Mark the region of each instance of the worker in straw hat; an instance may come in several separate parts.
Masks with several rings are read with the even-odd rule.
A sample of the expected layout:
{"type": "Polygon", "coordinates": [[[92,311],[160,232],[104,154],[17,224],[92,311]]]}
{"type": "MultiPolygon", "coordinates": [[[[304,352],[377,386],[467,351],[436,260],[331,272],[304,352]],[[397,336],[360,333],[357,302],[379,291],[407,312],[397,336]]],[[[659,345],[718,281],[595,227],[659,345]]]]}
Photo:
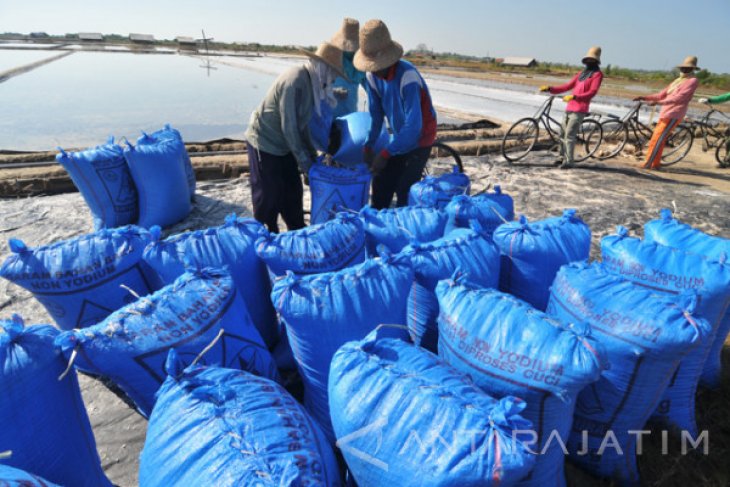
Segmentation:
{"type": "Polygon", "coordinates": [[[673,81],[659,93],[634,98],[634,101],[646,101],[652,105],[657,104],[663,105],[655,128],[647,149],[646,160],[643,166],[646,169],[660,169],[663,150],[672,132],[685,117],[690,103],[698,85],[698,81],[694,74],[697,69],[697,57],[691,56],[685,58],[684,62],[676,67],[680,70],[679,77],[673,81]]]}
{"type": "Polygon", "coordinates": [[[321,126],[327,123],[325,119],[329,117],[331,125],[331,111],[336,103],[333,92],[333,84],[336,77],[345,75],[342,68],[342,51],[328,43],[322,43],[315,53],[304,51],[308,58],[303,65],[291,68],[276,79],[261,104],[252,114],[246,135],[248,150],[254,217],[266,225],[271,232],[278,232],[278,216],[281,215],[289,230],[305,227],[303,207],[303,187],[300,173],[306,176],[317,154],[315,141],[317,131],[322,132],[321,126]]]}
{"type": "Polygon", "coordinates": [[[335,82],[335,95],[338,99],[338,103],[334,110],[334,117],[337,118],[357,111],[358,107],[358,93],[360,85],[365,89],[365,74],[354,67],[353,61],[355,53],[359,47],[359,30],[360,26],[359,21],[351,18],[345,18],[339,31],[334,35],[330,41],[331,44],[343,51],[343,68],[346,78],[338,77],[335,82]]]}
{"type": "Polygon", "coordinates": [[[354,57],[354,64],[357,69],[367,73],[366,89],[369,101],[369,110],[372,118],[371,127],[364,151],[365,160],[370,166],[373,174],[371,206],[377,209],[389,207],[395,194],[398,206],[407,206],[408,194],[411,185],[420,180],[436,135],[436,115],[426,83],[413,65],[401,59],[403,47],[393,40],[386,25],[381,20],[370,20],[360,29],[360,47],[354,57]],[[392,134],[389,144],[379,153],[374,153],[373,146],[381,132],[384,118],[387,118],[392,134]]]}
{"type": "Polygon", "coordinates": [[[561,145],[561,158],[557,162],[563,170],[574,166],[574,151],[577,135],[583,121],[589,112],[591,100],[599,91],[604,76],[600,69],[601,47],[591,47],[581,61],[585,68],[573,77],[568,83],[558,86],[541,86],[540,91],[560,94],[572,89],[572,94],[567,95],[562,98],[567,104],[566,111],[562,127],[563,137],[561,145]]]}

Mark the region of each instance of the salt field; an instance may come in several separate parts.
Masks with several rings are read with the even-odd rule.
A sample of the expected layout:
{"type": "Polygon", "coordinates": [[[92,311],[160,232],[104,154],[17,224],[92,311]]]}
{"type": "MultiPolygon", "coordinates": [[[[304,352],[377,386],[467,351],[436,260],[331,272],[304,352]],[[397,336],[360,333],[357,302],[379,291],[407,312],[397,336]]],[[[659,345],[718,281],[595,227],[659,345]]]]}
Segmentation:
{"type": "MultiPolygon", "coordinates": [[[[97,145],[111,135],[136,139],[140,130],[151,131],[166,123],[174,123],[187,141],[203,141],[228,137],[242,140],[250,114],[263,97],[273,79],[288,68],[301,62],[301,58],[269,56],[264,57],[164,55],[72,51],[71,55],[0,83],[0,102],[5,116],[0,119],[0,150],[54,150],[57,146],[74,147],[97,145]]],[[[436,108],[508,122],[532,115],[546,97],[525,86],[488,80],[472,80],[432,74],[425,74],[436,108]]],[[[56,50],[0,50],[0,72],[45,59],[60,53],[56,50]]],[[[629,109],[626,101],[598,97],[593,106],[593,111],[621,115],[629,109]]],[[[552,115],[558,120],[563,114],[564,102],[556,99],[552,115]]],[[[450,122],[454,120],[441,116],[439,121],[450,122]]]]}

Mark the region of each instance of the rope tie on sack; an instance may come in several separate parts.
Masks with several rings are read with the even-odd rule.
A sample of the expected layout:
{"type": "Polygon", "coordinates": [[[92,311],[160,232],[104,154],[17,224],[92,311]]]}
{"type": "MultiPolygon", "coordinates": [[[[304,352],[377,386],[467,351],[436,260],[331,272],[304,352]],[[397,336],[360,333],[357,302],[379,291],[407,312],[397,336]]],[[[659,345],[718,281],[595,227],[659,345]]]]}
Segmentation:
{"type": "Polygon", "coordinates": [[[217,342],[221,339],[225,332],[225,329],[220,329],[216,336],[214,338],[196,357],[191,363],[191,366],[196,365],[201,358],[215,346],[217,342]]]}
{"type": "Polygon", "coordinates": [[[509,223],[509,221],[499,212],[492,206],[490,206],[491,211],[492,211],[501,219],[503,223],[509,223]]]}
{"type": "MultiPolygon", "coordinates": [[[[130,287],[124,284],[120,284],[120,287],[128,292],[137,299],[140,300],[147,305],[154,308],[154,303],[148,298],[140,295],[130,287]]],[[[135,310],[127,310],[135,314],[141,315],[142,314],[135,310]]]]}
{"type": "Polygon", "coordinates": [[[80,346],[78,343],[73,349],[70,356],[66,369],[59,375],[58,380],[59,381],[63,380],[71,371],[74,363],[78,354],[78,349],[80,346]]]}

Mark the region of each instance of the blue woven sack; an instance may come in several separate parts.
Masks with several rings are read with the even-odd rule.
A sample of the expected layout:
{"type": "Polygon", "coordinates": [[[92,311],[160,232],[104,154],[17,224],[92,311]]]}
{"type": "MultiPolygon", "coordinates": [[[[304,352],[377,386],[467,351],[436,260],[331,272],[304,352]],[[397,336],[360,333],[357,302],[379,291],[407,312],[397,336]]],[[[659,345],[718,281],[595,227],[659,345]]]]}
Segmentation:
{"type": "Polygon", "coordinates": [[[513,395],[522,398],[527,405],[522,415],[535,426],[527,437],[532,450],[540,453],[529,477],[520,482],[519,486],[566,485],[563,467],[566,442],[571,429],[573,412],[578,394],[584,387],[598,380],[601,372],[607,365],[603,348],[591,335],[589,326],[584,322],[566,323],[553,319],[515,298],[495,290],[473,288],[456,280],[446,280],[439,283],[436,290],[441,310],[439,321],[439,355],[449,364],[472,377],[477,385],[487,393],[497,398],[513,395]]]}
{"type": "Polygon", "coordinates": [[[318,224],[333,219],[339,211],[348,209],[358,211],[367,204],[370,188],[371,173],[363,163],[351,168],[343,168],[328,166],[316,162],[309,171],[309,183],[311,195],[311,209],[310,224],[318,224]]]}
{"type": "Polygon", "coordinates": [[[530,471],[535,459],[521,442],[515,440],[517,430],[530,430],[533,426],[520,415],[525,403],[511,396],[496,400],[483,392],[466,376],[446,364],[431,353],[384,332],[387,327],[382,327],[362,340],[347,343],[338,350],[333,359],[329,382],[330,404],[339,447],[357,484],[361,486],[401,486],[412,485],[466,487],[473,486],[510,486],[530,471]]]}
{"type": "Polygon", "coordinates": [[[161,233],[157,227],[152,229],[153,243],[144,251],[144,259],[160,276],[164,284],[169,284],[185,272],[185,268],[227,268],[231,275],[237,290],[243,299],[250,316],[268,347],[272,347],[278,339],[278,324],[274,310],[269,299],[271,287],[266,266],[256,253],[255,243],[259,237],[267,233],[263,226],[257,221],[247,218],[237,218],[233,213],[226,218],[225,225],[171,236],[160,241],[161,233]]]}
{"type": "Polygon", "coordinates": [[[500,290],[511,294],[525,301],[540,310],[545,310],[549,296],[549,288],[561,266],[572,262],[587,261],[590,252],[591,234],[590,228],[577,216],[575,210],[569,209],[564,212],[562,217],[556,217],[530,223],[523,215],[519,220],[502,225],[495,230],[493,238],[502,255],[500,290]]]}
{"type": "Polygon", "coordinates": [[[623,485],[638,485],[640,481],[636,460],[637,438],[633,432],[641,431],[658,404],[680,361],[692,348],[700,345],[711,331],[709,323],[693,314],[697,296],[692,292],[676,297],[656,293],[608,272],[601,264],[582,264],[565,265],[559,272],[552,287],[548,313],[564,322],[585,321],[590,324],[594,338],[604,346],[611,367],[603,372],[599,380],[582,391],[578,397],[568,448],[573,462],[599,476],[615,478],[623,485]],[[619,448],[600,448],[611,434],[619,448]]]}
{"type": "Polygon", "coordinates": [[[0,320],[0,421],[0,450],[11,452],[11,456],[3,461],[6,465],[33,473],[59,485],[79,487],[112,487],[104,475],[91,428],[82,399],[76,375],[72,370],[62,376],[67,365],[60,352],[54,348],[54,340],[59,333],[57,329],[49,325],[41,325],[25,327],[21,318],[15,314],[11,320],[0,320]]]}
{"type": "MultiPolygon", "coordinates": [[[[336,162],[342,165],[350,167],[365,163],[364,158],[364,149],[370,130],[372,120],[369,112],[354,112],[349,114],[335,119],[334,124],[340,135],[340,145],[333,157],[336,162]]],[[[381,133],[374,145],[373,149],[375,153],[379,153],[389,143],[389,136],[384,124],[381,133]]]]}
{"type": "Polygon", "coordinates": [[[75,353],[75,365],[79,370],[111,380],[132,400],[141,414],[148,417],[154,405],[155,394],[164,380],[164,363],[170,348],[177,348],[180,358],[190,363],[211,343],[215,344],[202,358],[208,363],[246,370],[261,376],[278,379],[276,366],[263,341],[250,319],[243,303],[238,296],[229,275],[223,271],[207,269],[181,275],[174,283],[119,310],[97,325],[81,330],[62,333],[55,342],[68,358],[75,353]]]}
{"type": "Polygon", "coordinates": [[[603,262],[607,270],[620,275],[629,281],[656,292],[675,295],[687,290],[695,290],[699,296],[696,314],[710,323],[712,329],[705,342],[691,350],[682,360],[654,415],[655,420],[676,426],[696,437],[697,431],[695,416],[695,394],[698,382],[725,314],[730,304],[730,265],[708,260],[701,256],[651,242],[646,242],[629,236],[627,228],[619,227],[617,235],[607,236],[601,242],[603,262]]]}
{"type": "Polygon", "coordinates": [[[288,271],[300,274],[310,274],[334,271],[365,261],[365,236],[362,222],[356,214],[340,213],[333,220],[301,229],[277,234],[267,234],[259,238],[256,243],[257,255],[265,262],[272,276],[282,276],[288,271]]]}
{"type": "Polygon", "coordinates": [[[452,173],[447,173],[437,177],[431,176],[427,176],[422,180],[412,185],[409,191],[409,206],[426,206],[440,209],[444,209],[455,195],[469,195],[471,187],[469,177],[464,173],[460,172],[458,166],[454,166],[452,173]]]}
{"type": "MultiPolygon", "coordinates": [[[[670,210],[663,209],[659,220],[649,221],[644,228],[645,240],[680,249],[689,252],[702,255],[709,259],[725,262],[730,255],[730,239],[709,235],[673,218],[670,210]]],[[[721,354],[726,339],[730,331],[730,309],[729,309],[717,334],[700,380],[703,385],[713,388],[719,387],[721,374],[721,354]]]]}
{"type": "Polygon", "coordinates": [[[369,206],[367,206],[361,210],[360,214],[365,226],[367,256],[377,257],[377,247],[382,244],[386,246],[388,250],[394,253],[400,252],[405,246],[412,242],[426,243],[439,239],[444,235],[444,231],[447,220],[446,214],[442,211],[431,207],[417,207],[411,206],[376,210],[369,206]]]}
{"type": "Polygon", "coordinates": [[[52,483],[33,474],[24,471],[0,464],[0,486],[5,487],[61,487],[56,484],[52,483]]]}
{"type": "Polygon", "coordinates": [[[0,267],[0,275],[31,292],[45,308],[61,329],[81,328],[93,325],[101,321],[114,311],[133,300],[122,284],[141,294],[148,294],[159,288],[158,278],[142,261],[143,248],[150,242],[149,232],[137,227],[127,226],[115,229],[105,229],[94,233],[32,249],[19,239],[10,239],[8,243],[12,253],[0,267]]]}
{"type": "Polygon", "coordinates": [[[139,199],[139,216],[137,224],[146,228],[156,225],[167,227],[179,222],[186,218],[191,210],[189,183],[181,160],[180,142],[172,139],[161,139],[154,143],[146,143],[134,146],[127,142],[127,146],[124,150],[124,155],[137,188],[139,199]]]}
{"type": "Polygon", "coordinates": [[[292,350],[304,383],[304,404],[323,429],[330,439],[334,439],[331,425],[327,400],[327,383],[331,360],[336,350],[346,342],[361,339],[381,323],[406,324],[407,297],[413,282],[414,275],[409,259],[398,256],[386,256],[382,258],[369,260],[362,264],[331,273],[303,276],[291,274],[275,283],[271,298],[285,327],[292,350]]]}
{"type": "Polygon", "coordinates": [[[338,466],[332,449],[321,430],[297,401],[275,382],[238,370],[194,365],[184,369],[173,349],[167,361],[167,377],[158,394],[158,405],[151,415],[140,462],[139,487],[200,486],[233,487],[244,486],[279,487],[292,486],[341,486],[338,466]]]}
{"type": "Polygon", "coordinates": [[[448,218],[445,234],[456,228],[468,228],[471,221],[477,221],[483,229],[485,235],[491,238],[496,228],[505,223],[514,220],[514,210],[512,198],[505,194],[501,193],[501,187],[495,186],[495,193],[483,193],[475,196],[459,195],[454,197],[445,208],[448,218]]]}
{"type": "Polygon", "coordinates": [[[152,145],[156,144],[162,141],[172,141],[178,151],[181,165],[185,174],[191,198],[194,197],[196,189],[196,176],[188,153],[181,135],[179,131],[171,127],[171,124],[166,124],[163,128],[151,134],[144,133],[137,141],[137,145],[143,144],[152,145]]]}
{"type": "Polygon", "coordinates": [[[405,248],[402,253],[410,257],[415,271],[415,281],[408,300],[408,327],[413,343],[433,352],[437,352],[439,306],[435,291],[438,281],[452,277],[456,273],[463,275],[466,280],[478,287],[496,288],[499,281],[499,252],[492,242],[485,239],[483,235],[472,229],[460,228],[433,242],[423,244],[415,243],[405,248]]]}
{"type": "Polygon", "coordinates": [[[68,173],[89,207],[92,215],[95,229],[112,228],[133,223],[138,219],[138,197],[136,187],[124,157],[122,148],[115,143],[111,136],[106,144],[78,152],[67,152],[59,148],[60,153],[56,155],[56,159],[68,173]]]}

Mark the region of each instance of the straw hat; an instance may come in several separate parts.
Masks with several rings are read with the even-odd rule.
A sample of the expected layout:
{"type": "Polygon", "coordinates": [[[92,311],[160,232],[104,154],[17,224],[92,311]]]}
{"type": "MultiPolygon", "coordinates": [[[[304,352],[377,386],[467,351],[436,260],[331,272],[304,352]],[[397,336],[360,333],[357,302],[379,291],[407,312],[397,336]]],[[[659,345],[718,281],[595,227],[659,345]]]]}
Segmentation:
{"type": "Polygon", "coordinates": [[[348,79],[344,72],[343,65],[343,52],[338,48],[327,42],[323,42],[318,48],[315,53],[302,49],[300,51],[311,58],[321,61],[327,64],[337,72],[341,77],[348,79]]]}
{"type": "Polygon", "coordinates": [[[683,63],[677,66],[677,68],[691,68],[695,70],[701,69],[697,67],[698,59],[696,56],[689,56],[685,58],[683,63]]]}
{"type": "Polygon", "coordinates": [[[344,52],[349,52],[353,53],[357,51],[359,47],[359,33],[360,25],[358,20],[350,18],[345,18],[339,31],[334,35],[330,41],[330,43],[344,52]]]}
{"type": "Polygon", "coordinates": [[[587,53],[582,60],[583,64],[584,63],[588,60],[594,60],[600,64],[602,51],[601,47],[595,46],[589,49],[587,53]]]}
{"type": "Polygon", "coordinates": [[[402,45],[392,40],[390,33],[387,27],[381,20],[374,19],[368,21],[360,30],[360,48],[356,53],[353,62],[355,67],[359,70],[365,72],[375,72],[389,67],[396,63],[402,56],[404,51],[402,45]]]}

